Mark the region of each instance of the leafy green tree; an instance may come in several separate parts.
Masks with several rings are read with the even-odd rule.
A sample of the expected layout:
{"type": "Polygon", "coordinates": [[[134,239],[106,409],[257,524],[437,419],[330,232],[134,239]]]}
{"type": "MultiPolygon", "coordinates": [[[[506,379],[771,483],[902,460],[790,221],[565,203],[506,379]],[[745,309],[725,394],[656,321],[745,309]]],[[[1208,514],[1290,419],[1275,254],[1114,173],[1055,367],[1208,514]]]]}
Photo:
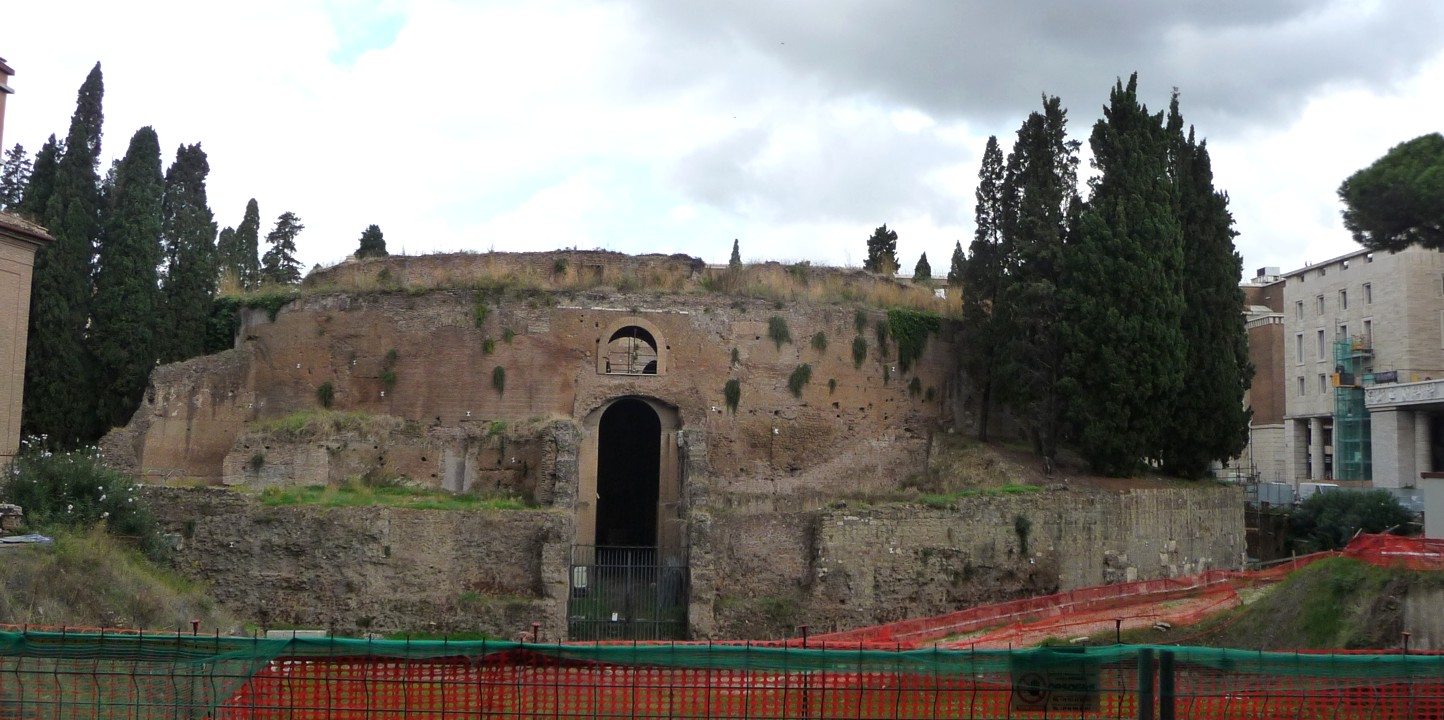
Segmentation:
{"type": "Polygon", "coordinates": [[[0,166],[0,210],[13,212],[19,208],[33,170],[33,163],[23,146],[17,143],[14,147],[5,152],[3,166],[0,166]]]}
{"type": "Polygon", "coordinates": [[[739,241],[735,238],[728,264],[729,268],[739,268],[742,264],[740,253],[739,241]]]}
{"type": "Polygon", "coordinates": [[[127,152],[116,169],[104,216],[103,231],[97,254],[94,306],[89,340],[97,365],[96,402],[101,431],[128,423],[139,404],[157,358],[158,311],[162,305],[157,276],[161,255],[163,181],[159,142],[153,128],[143,127],[133,135],[127,152]]]}
{"type": "Polygon", "coordinates": [[[957,241],[953,252],[947,277],[947,283],[949,287],[960,288],[963,284],[963,277],[966,260],[960,241],[957,241]]]}
{"type": "Polygon", "coordinates": [[[384,238],[379,226],[372,224],[367,227],[360,238],[359,247],[355,254],[356,258],[379,257],[384,257],[388,255],[384,238]]]}
{"type": "Polygon", "coordinates": [[[43,222],[49,199],[53,193],[61,150],[61,145],[53,133],[35,156],[32,169],[20,202],[8,210],[36,222],[43,222]]]}
{"type": "Polygon", "coordinates": [[[1184,273],[1181,278],[1183,301],[1181,328],[1185,345],[1185,377],[1167,415],[1161,457],[1165,471],[1184,478],[1205,476],[1212,461],[1224,462],[1238,455],[1247,443],[1250,412],[1242,402],[1252,378],[1244,316],[1239,310],[1245,301],[1237,284],[1242,272],[1242,259],[1235,250],[1233,220],[1228,208],[1228,196],[1214,188],[1207,142],[1196,141],[1191,127],[1185,137],[1176,91],[1170,106],[1167,126],[1176,209],[1182,232],[1184,273]]]}
{"type": "Polygon", "coordinates": [[[1444,249],[1444,136],[1436,132],[1419,137],[1394,147],[1372,165],[1353,174],[1343,182],[1337,193],[1344,203],[1343,220],[1357,242],[1371,249],[1397,251],[1415,245],[1433,249],[1444,249]]]}
{"type": "Polygon", "coordinates": [[[967,342],[963,344],[962,363],[975,390],[977,399],[976,431],[980,441],[987,442],[994,386],[993,367],[997,357],[997,329],[994,322],[994,313],[1005,279],[1002,272],[1004,199],[1003,192],[1006,176],[1004,161],[996,136],[990,136],[986,144],[979,173],[979,183],[975,193],[975,237],[970,246],[970,253],[965,259],[959,242],[955,249],[949,279],[950,285],[961,286],[963,291],[962,321],[967,342]]]}
{"type": "Polygon", "coordinates": [[[261,283],[260,270],[259,233],[260,219],[257,201],[253,198],[248,201],[242,221],[236,228],[236,260],[239,271],[238,275],[245,289],[255,289],[261,283]]]}
{"type": "Polygon", "coordinates": [[[1387,490],[1376,489],[1367,491],[1337,490],[1317,493],[1306,500],[1291,514],[1290,523],[1295,539],[1303,543],[1306,551],[1319,551],[1343,548],[1357,532],[1378,533],[1399,529],[1407,524],[1412,518],[1396,497],[1387,490]]]}
{"type": "Polygon", "coordinates": [[[984,260],[982,268],[994,262],[1005,281],[999,283],[992,319],[996,355],[991,369],[995,394],[1027,428],[1035,448],[1050,468],[1063,432],[1064,400],[1061,387],[1065,346],[1060,326],[1063,310],[1060,263],[1078,215],[1077,170],[1079,142],[1068,139],[1066,111],[1057,97],[1044,97],[1042,112],[1032,112],[1022,125],[1006,164],[996,225],[1001,229],[997,260],[984,260]]]}
{"type": "Polygon", "coordinates": [[[100,228],[98,163],[102,131],[103,78],[98,62],[80,88],[63,153],[55,167],[53,187],[46,203],[43,223],[55,240],[38,250],[34,263],[22,422],[23,434],[44,437],[50,447],[70,448],[90,440],[95,427],[92,366],[85,339],[90,313],[91,285],[90,277],[91,261],[100,228]]]}
{"type": "Polygon", "coordinates": [[[260,271],[262,282],[280,285],[289,285],[298,283],[301,279],[300,264],[295,256],[296,250],[294,239],[305,227],[294,213],[286,211],[278,219],[276,225],[266,238],[267,243],[271,246],[262,258],[260,271]]]}
{"type": "Polygon", "coordinates": [[[1064,390],[1068,398],[1068,415],[1077,433],[1080,452],[1098,473],[1130,476],[1148,459],[1158,457],[1174,400],[1184,379],[1185,343],[1181,328],[1183,255],[1181,230],[1175,209],[1169,163],[1170,143],[1160,114],[1150,115],[1137,98],[1135,73],[1126,84],[1117,81],[1101,119],[1094,126],[1090,141],[1098,176],[1092,180],[1092,195],[1064,260],[1062,329],[1066,345],[1064,390]]]}
{"type": "Polygon", "coordinates": [[[217,285],[216,235],[217,227],[207,201],[206,180],[209,170],[207,156],[199,144],[179,146],[174,162],[166,172],[163,202],[163,243],[165,272],[161,287],[164,297],[163,313],[166,335],[160,346],[161,361],[174,362],[204,353],[206,327],[217,285]]]}
{"type": "Polygon", "coordinates": [[[863,268],[867,271],[889,276],[895,274],[899,266],[896,254],[898,235],[895,230],[889,230],[885,224],[876,229],[867,242],[868,256],[863,268]]]}
{"type": "Polygon", "coordinates": [[[927,260],[926,253],[923,251],[914,269],[913,282],[918,283],[926,283],[930,282],[932,277],[930,265],[927,260]]]}

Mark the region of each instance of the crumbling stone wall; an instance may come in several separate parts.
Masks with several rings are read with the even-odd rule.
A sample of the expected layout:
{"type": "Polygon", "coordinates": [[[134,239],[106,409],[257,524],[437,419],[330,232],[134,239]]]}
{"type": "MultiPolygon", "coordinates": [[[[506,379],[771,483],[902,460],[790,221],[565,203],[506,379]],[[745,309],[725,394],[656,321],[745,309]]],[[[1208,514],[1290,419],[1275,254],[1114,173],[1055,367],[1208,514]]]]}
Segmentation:
{"type": "Polygon", "coordinates": [[[811,510],[780,511],[766,507],[744,507],[710,513],[706,525],[708,552],[693,555],[694,570],[714,577],[711,597],[693,597],[693,625],[723,636],[772,637],[793,632],[780,621],[804,622],[821,632],[939,614],[975,605],[1119,581],[1181,576],[1213,568],[1236,568],[1242,563],[1245,546],[1241,489],[1207,485],[1199,488],[1133,490],[1125,493],[1059,490],[1037,493],[963,498],[947,510],[902,504],[852,508],[839,504],[811,510]]]}
{"type": "Polygon", "coordinates": [[[164,526],[179,536],[174,565],[185,575],[208,584],[215,597],[235,613],[271,627],[322,627],[349,634],[401,632],[483,632],[510,639],[536,621],[554,633],[564,628],[571,518],[565,513],[541,510],[456,512],[367,507],[264,506],[252,496],[217,488],[150,488],[147,495],[164,526]]]}

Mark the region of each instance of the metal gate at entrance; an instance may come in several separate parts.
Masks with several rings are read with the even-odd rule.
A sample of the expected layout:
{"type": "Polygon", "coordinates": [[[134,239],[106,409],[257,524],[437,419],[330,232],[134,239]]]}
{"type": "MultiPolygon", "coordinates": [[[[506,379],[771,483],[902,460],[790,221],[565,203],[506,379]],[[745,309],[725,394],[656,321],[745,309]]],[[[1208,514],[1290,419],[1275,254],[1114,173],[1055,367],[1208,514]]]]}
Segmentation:
{"type": "Polygon", "coordinates": [[[687,638],[688,571],[685,553],[659,550],[655,547],[636,547],[573,545],[571,555],[567,612],[569,641],[636,640],[679,640],[687,638]]]}

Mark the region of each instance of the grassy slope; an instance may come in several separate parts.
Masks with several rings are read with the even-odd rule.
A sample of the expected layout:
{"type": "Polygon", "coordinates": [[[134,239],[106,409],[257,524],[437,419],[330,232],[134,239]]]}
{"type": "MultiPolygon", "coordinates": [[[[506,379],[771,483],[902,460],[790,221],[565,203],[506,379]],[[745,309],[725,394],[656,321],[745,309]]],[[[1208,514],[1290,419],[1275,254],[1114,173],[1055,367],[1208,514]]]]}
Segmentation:
{"type": "Polygon", "coordinates": [[[227,634],[240,630],[240,624],[197,587],[173,573],[160,568],[98,529],[87,534],[57,534],[54,545],[0,549],[0,623],[39,626],[130,628],[189,631],[192,619],[200,619],[202,631],[227,634]]]}
{"type": "MultiPolygon", "coordinates": [[[[1257,601],[1193,626],[1177,627],[1167,631],[1143,630],[1123,633],[1124,642],[1143,644],[1181,644],[1259,650],[1397,648],[1403,626],[1401,599],[1413,588],[1444,588],[1444,574],[1387,569],[1346,558],[1334,558],[1314,563],[1266,591],[1257,601]]],[[[1099,645],[1113,642],[1112,633],[1094,638],[1099,645]]]]}

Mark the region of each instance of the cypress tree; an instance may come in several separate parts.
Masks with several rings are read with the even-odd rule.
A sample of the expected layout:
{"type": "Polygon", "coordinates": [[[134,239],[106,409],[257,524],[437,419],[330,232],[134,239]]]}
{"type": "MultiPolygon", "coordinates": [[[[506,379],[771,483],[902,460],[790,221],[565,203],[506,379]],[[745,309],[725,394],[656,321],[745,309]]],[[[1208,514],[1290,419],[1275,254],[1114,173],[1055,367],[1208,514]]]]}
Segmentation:
{"type": "Polygon", "coordinates": [[[889,276],[894,275],[899,266],[896,254],[898,235],[895,230],[889,230],[885,224],[876,229],[867,241],[868,256],[863,268],[868,271],[889,276]]]}
{"type": "Polygon", "coordinates": [[[305,227],[294,213],[287,211],[278,217],[276,225],[267,237],[267,243],[271,246],[262,258],[260,274],[263,283],[282,285],[297,284],[301,280],[300,265],[295,256],[296,248],[294,239],[305,227]]]}
{"type": "Polygon", "coordinates": [[[1080,220],[1077,237],[1066,256],[1063,323],[1067,353],[1065,361],[1069,417],[1078,434],[1079,450],[1098,473],[1129,476],[1147,460],[1158,458],[1174,402],[1183,379],[1184,339],[1179,326],[1184,304],[1180,286],[1183,259],[1182,241],[1169,173],[1170,144],[1160,114],[1150,115],[1137,99],[1135,73],[1125,85],[1119,80],[1112,91],[1104,118],[1095,123],[1090,142],[1099,176],[1093,180],[1091,199],[1080,220]]]}
{"type": "Polygon", "coordinates": [[[384,238],[379,226],[372,224],[367,227],[360,238],[358,250],[355,254],[356,258],[379,257],[384,257],[388,255],[384,238]]]}
{"type": "Polygon", "coordinates": [[[227,278],[238,288],[244,289],[243,270],[241,266],[242,254],[240,250],[236,230],[232,227],[227,226],[219,231],[216,241],[216,251],[218,287],[225,287],[225,282],[227,278]]]}
{"type": "Polygon", "coordinates": [[[926,253],[922,252],[918,262],[915,266],[913,278],[913,282],[918,283],[925,283],[931,281],[931,267],[927,260],[926,253]]]}
{"type": "Polygon", "coordinates": [[[160,359],[166,363],[182,360],[204,353],[206,327],[217,283],[217,272],[215,240],[217,229],[207,202],[205,183],[209,170],[207,157],[199,144],[179,146],[174,162],[166,172],[163,205],[163,242],[165,271],[162,287],[164,297],[165,337],[160,346],[160,359]]]}
{"type": "Polygon", "coordinates": [[[740,255],[739,241],[735,238],[728,264],[730,268],[737,268],[742,265],[742,261],[740,255]]]}
{"type": "Polygon", "coordinates": [[[60,144],[52,133],[36,155],[21,201],[9,210],[35,222],[43,222],[47,205],[53,192],[61,151],[60,144]]]}
{"type": "Polygon", "coordinates": [[[1003,193],[1005,169],[1002,153],[995,136],[990,136],[986,144],[979,173],[979,183],[975,193],[975,237],[965,259],[959,242],[955,249],[948,283],[963,288],[962,321],[966,340],[963,344],[962,363],[974,388],[977,401],[977,436],[980,441],[987,442],[994,383],[993,366],[996,359],[996,332],[993,315],[1004,280],[1002,271],[1003,249],[1002,221],[1004,216],[1003,193]]]}
{"type": "Polygon", "coordinates": [[[261,282],[259,260],[259,235],[260,219],[257,201],[253,198],[248,201],[241,224],[236,227],[237,257],[241,271],[239,275],[244,288],[251,289],[258,287],[261,282]]]}
{"type": "Polygon", "coordinates": [[[960,241],[957,241],[951,259],[949,271],[947,275],[947,282],[948,286],[957,288],[962,286],[963,282],[963,277],[966,260],[960,241]]]}
{"type": "Polygon", "coordinates": [[[95,297],[90,339],[97,366],[97,416],[101,431],[127,423],[139,404],[158,354],[156,344],[161,296],[156,282],[161,256],[163,182],[159,142],[153,128],[143,127],[133,135],[127,153],[117,166],[107,204],[95,278],[95,297]]]}
{"type": "Polygon", "coordinates": [[[18,143],[5,153],[3,166],[0,166],[0,211],[16,212],[20,205],[33,170],[33,163],[24,147],[18,143]]]}
{"type": "MultiPolygon", "coordinates": [[[[43,221],[54,240],[35,253],[22,422],[23,433],[45,437],[48,446],[66,449],[91,440],[95,424],[91,364],[85,341],[91,298],[90,265],[99,229],[99,181],[97,165],[101,143],[103,80],[98,62],[79,89],[76,110],[72,117],[64,151],[55,166],[51,191],[46,199],[43,221]]],[[[37,204],[43,191],[33,174],[31,183],[37,204]]]]}
{"type": "Polygon", "coordinates": [[[991,366],[994,399],[1006,404],[1027,428],[1035,448],[1050,469],[1063,432],[1064,402],[1062,391],[1064,344],[1059,325],[1063,309],[1060,294],[1060,264],[1078,212],[1077,180],[1078,142],[1068,139],[1066,111],[1056,97],[1044,97],[1042,112],[1034,112],[1024,121],[1006,165],[994,222],[1000,232],[995,270],[1000,275],[991,322],[995,356],[991,366]]]}
{"type": "Polygon", "coordinates": [[[1164,470],[1182,477],[1203,477],[1212,461],[1224,462],[1238,455],[1247,443],[1250,411],[1243,406],[1243,398],[1252,381],[1253,367],[1249,362],[1242,293],[1238,286],[1243,263],[1234,246],[1235,233],[1227,195],[1214,189],[1210,158],[1205,141],[1196,141],[1191,127],[1185,138],[1176,91],[1171,102],[1168,124],[1172,179],[1183,244],[1182,311],[1181,328],[1185,345],[1185,376],[1172,405],[1161,453],[1164,470]]]}

